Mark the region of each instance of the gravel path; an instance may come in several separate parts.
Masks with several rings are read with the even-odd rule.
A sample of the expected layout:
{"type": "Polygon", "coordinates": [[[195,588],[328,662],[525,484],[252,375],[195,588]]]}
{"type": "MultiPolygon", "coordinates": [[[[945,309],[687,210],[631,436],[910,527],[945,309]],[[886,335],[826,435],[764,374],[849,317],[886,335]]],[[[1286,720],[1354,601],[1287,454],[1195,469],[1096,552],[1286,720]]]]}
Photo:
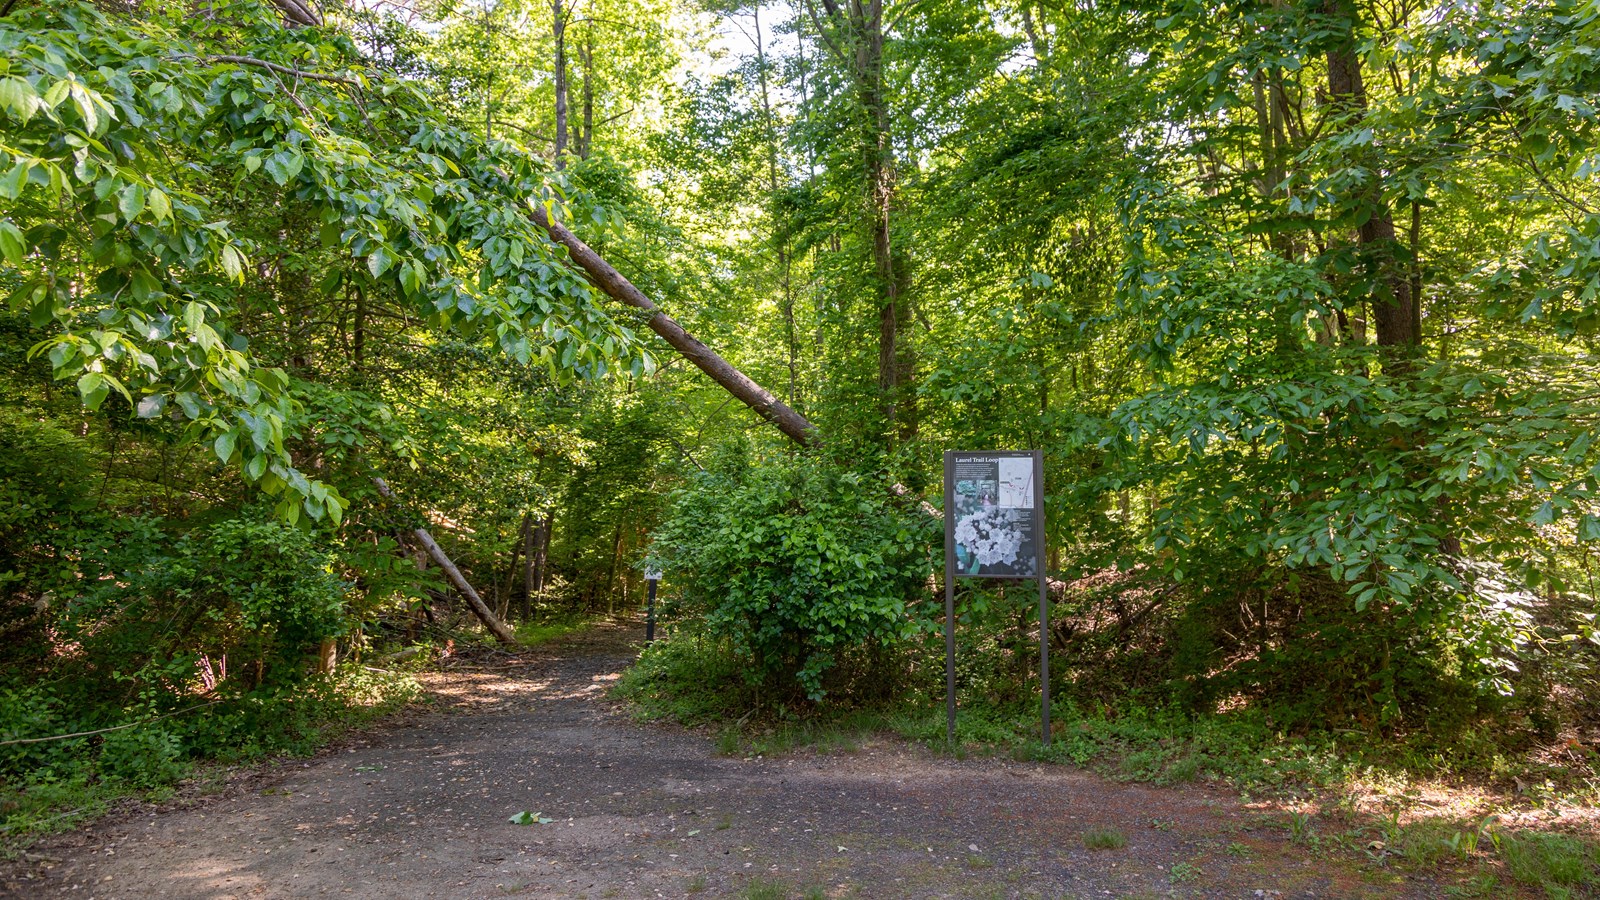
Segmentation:
{"type": "Polygon", "coordinates": [[[1198,788],[1166,789],[1121,785],[1069,768],[991,759],[947,760],[885,737],[852,752],[747,760],[717,756],[705,735],[666,726],[637,724],[604,696],[642,637],[633,623],[603,626],[491,668],[448,673],[431,685],[444,708],[384,727],[310,762],[292,762],[185,807],[133,812],[34,848],[35,867],[4,877],[14,895],[124,898],[386,897],[729,897],[766,896],[817,897],[1433,897],[1440,889],[1369,868],[1312,859],[1258,814],[1226,795],[1198,788]],[[1090,827],[1115,829],[1128,839],[1123,849],[1089,851],[1081,838],[1090,827]],[[542,813],[550,822],[519,827],[506,820],[518,812],[542,813]]]}

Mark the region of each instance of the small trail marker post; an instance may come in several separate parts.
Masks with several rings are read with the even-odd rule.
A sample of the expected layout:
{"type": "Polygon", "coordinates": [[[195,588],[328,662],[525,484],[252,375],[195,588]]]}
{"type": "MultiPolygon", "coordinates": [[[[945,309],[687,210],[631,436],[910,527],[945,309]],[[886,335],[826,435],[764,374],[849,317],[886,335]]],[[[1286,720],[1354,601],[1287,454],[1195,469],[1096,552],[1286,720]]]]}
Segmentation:
{"type": "Polygon", "coordinates": [[[954,585],[957,578],[1036,579],[1039,590],[1041,704],[1042,742],[1048,746],[1051,741],[1049,681],[1049,602],[1045,563],[1045,529],[1041,451],[1006,451],[976,452],[948,451],[944,452],[945,610],[947,743],[954,744],[956,718],[954,585]]]}
{"type": "Polygon", "coordinates": [[[655,621],[655,604],[658,584],[662,577],[662,571],[658,568],[652,567],[645,570],[645,577],[647,584],[647,604],[646,643],[650,643],[654,641],[655,621]]]}

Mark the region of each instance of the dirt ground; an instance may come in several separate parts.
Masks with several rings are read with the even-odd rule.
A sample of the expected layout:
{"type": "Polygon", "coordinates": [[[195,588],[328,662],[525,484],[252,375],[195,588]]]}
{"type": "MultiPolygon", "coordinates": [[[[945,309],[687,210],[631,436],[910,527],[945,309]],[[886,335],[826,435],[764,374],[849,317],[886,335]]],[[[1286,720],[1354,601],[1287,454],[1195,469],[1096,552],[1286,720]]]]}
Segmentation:
{"type": "Polygon", "coordinates": [[[0,876],[0,894],[95,898],[416,897],[796,897],[1243,897],[1440,897],[1441,888],[1376,868],[1311,858],[1261,815],[1228,795],[1194,787],[1164,789],[1119,784],[1070,768],[987,758],[948,760],[886,737],[851,752],[750,759],[718,757],[708,736],[670,726],[636,724],[605,692],[636,652],[641,630],[628,623],[596,627],[567,641],[432,680],[439,710],[402,718],[317,758],[244,775],[213,796],[129,812],[32,847],[27,865],[0,876]],[[1113,828],[1127,838],[1122,849],[1087,850],[1082,835],[1090,828],[1113,828]],[[507,821],[520,812],[542,814],[546,824],[517,825],[507,821]]]}

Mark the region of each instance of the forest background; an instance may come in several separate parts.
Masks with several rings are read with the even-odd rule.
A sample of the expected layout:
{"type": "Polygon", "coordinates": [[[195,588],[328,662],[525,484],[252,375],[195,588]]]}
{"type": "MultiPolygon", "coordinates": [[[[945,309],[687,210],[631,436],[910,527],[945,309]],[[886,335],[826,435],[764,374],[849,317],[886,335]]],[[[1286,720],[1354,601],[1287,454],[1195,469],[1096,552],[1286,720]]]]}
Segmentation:
{"type": "MultiPolygon", "coordinates": [[[[1137,764],[1165,778],[1235,771],[1264,742],[1309,741],[1299,777],[1327,758],[1383,759],[1411,770],[1505,780],[1535,772],[1552,788],[1592,797],[1600,696],[1595,678],[1600,296],[1600,5],[1591,2],[1437,3],[1409,1],[1049,3],[829,0],[786,5],[575,0],[336,5],[228,0],[175,7],[10,1],[0,13],[0,510],[0,759],[7,831],[27,831],[94,806],[82,798],[169,785],[196,758],[242,758],[312,746],[328,720],[404,701],[404,683],[382,672],[471,640],[477,619],[523,630],[639,606],[644,564],[664,566],[672,637],[648,651],[625,690],[678,716],[783,721],[864,707],[906,709],[908,732],[929,728],[942,684],[936,504],[943,449],[1036,448],[1044,451],[1059,747],[1077,760],[1150,739],[1137,764]],[[661,319],[624,305],[543,226],[562,221],[674,320],[769,392],[801,426],[780,432],[650,333],[661,319]]],[[[959,604],[965,736],[1019,742],[1036,681],[1031,591],[962,586],[959,604]]]]}

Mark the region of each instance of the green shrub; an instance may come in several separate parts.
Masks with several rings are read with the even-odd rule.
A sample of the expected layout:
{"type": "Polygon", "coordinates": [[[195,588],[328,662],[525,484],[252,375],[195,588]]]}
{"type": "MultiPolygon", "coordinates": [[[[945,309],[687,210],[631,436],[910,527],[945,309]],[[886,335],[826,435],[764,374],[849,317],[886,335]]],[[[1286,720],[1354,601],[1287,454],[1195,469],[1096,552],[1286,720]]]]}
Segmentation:
{"type": "Polygon", "coordinates": [[[913,612],[930,570],[930,551],[938,526],[910,502],[893,496],[881,476],[848,471],[809,458],[749,464],[737,459],[698,477],[677,494],[656,539],[655,553],[671,572],[683,607],[702,615],[709,637],[728,640],[734,655],[745,661],[751,682],[797,686],[813,701],[826,694],[824,674],[845,658],[871,666],[874,649],[895,648],[929,624],[913,612]]]}
{"type": "Polygon", "coordinates": [[[240,693],[265,683],[290,683],[305,677],[304,658],[322,639],[338,635],[347,627],[344,605],[347,586],[334,571],[334,556],[308,532],[282,523],[232,519],[189,532],[164,552],[149,551],[142,561],[113,578],[94,582],[68,606],[62,625],[65,634],[81,643],[88,659],[105,661],[125,673],[134,673],[128,688],[156,687],[169,692],[182,692],[195,682],[197,660],[227,661],[229,680],[222,685],[224,692],[240,693]]]}
{"type": "Polygon", "coordinates": [[[175,781],[187,771],[186,755],[180,737],[157,723],[148,723],[107,734],[103,739],[98,762],[98,771],[104,777],[121,781],[138,788],[156,788],[175,781]]]}

